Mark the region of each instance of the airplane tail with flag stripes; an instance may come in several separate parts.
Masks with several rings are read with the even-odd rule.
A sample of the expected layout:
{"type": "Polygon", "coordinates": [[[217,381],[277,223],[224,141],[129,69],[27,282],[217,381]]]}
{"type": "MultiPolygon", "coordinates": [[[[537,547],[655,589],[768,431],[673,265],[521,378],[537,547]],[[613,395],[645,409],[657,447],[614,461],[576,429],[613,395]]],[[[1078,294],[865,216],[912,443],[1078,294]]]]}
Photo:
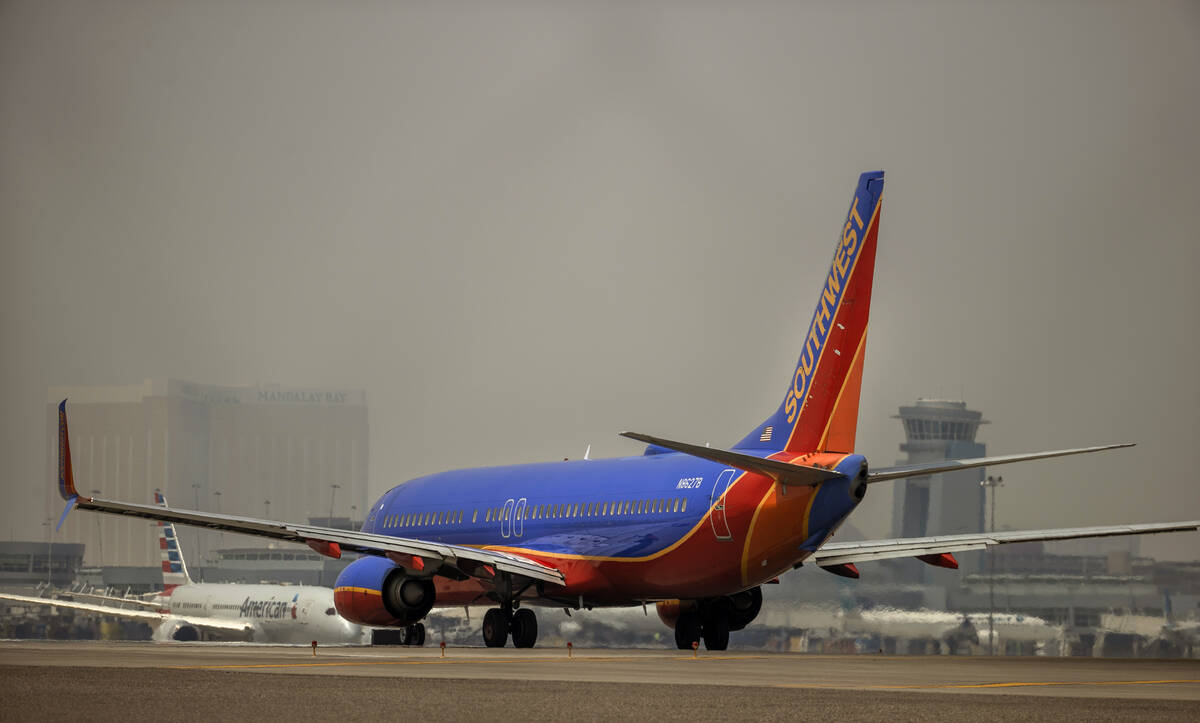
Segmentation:
{"type": "MultiPolygon", "coordinates": [[[[176,587],[183,585],[192,584],[180,549],[177,535],[173,524],[169,522],[157,521],[162,564],[164,593],[168,593],[176,587]]],[[[167,506],[164,495],[156,490],[154,494],[155,503],[164,507],[167,506]]]]}
{"type": "Polygon", "coordinates": [[[778,410],[737,445],[737,449],[784,450],[794,453],[822,451],[853,453],[874,268],[884,172],[862,173],[836,245],[833,260],[804,340],[803,349],[783,400],[778,410]]]}

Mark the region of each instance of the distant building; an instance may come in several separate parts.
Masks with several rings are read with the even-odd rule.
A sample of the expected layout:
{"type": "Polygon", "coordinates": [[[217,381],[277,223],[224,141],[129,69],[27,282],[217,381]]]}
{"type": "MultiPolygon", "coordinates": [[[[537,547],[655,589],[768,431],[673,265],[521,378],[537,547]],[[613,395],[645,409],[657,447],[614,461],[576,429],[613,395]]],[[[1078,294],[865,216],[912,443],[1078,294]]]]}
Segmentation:
{"type": "MultiPolygon", "coordinates": [[[[259,583],[320,585],[331,587],[342,570],[359,556],[345,552],[340,559],[333,559],[319,555],[306,546],[272,541],[265,547],[218,549],[204,566],[194,565],[189,567],[190,574],[198,581],[225,583],[259,583]]],[[[345,530],[360,530],[363,521],[345,517],[333,517],[309,517],[309,525],[345,530]]]]}
{"type": "MultiPolygon", "coordinates": [[[[57,517],[61,507],[57,495],[57,402],[67,397],[74,477],[81,494],[96,493],[115,499],[149,502],[154,489],[161,489],[172,506],[286,520],[301,520],[316,516],[345,516],[350,509],[366,510],[368,477],[368,418],[363,390],[298,388],[273,385],[222,387],[169,379],[153,379],[136,386],[51,388],[46,420],[46,515],[57,517]]],[[[86,543],[88,566],[158,566],[159,555],[152,522],[91,513],[71,513],[54,540],[86,543]]],[[[197,564],[221,543],[216,532],[182,528],[181,534],[197,564]]]]}
{"type": "Polygon", "coordinates": [[[162,591],[164,582],[161,567],[123,566],[107,566],[103,567],[85,567],[80,570],[76,583],[102,591],[107,590],[120,595],[130,594],[137,595],[162,591]]]}
{"type": "Polygon", "coordinates": [[[10,590],[34,587],[48,583],[58,587],[67,586],[75,580],[81,567],[84,556],[84,544],[54,543],[31,541],[0,541],[0,589],[10,590]]]}
{"type": "MultiPolygon", "coordinates": [[[[977,532],[984,530],[985,491],[979,484],[984,478],[984,469],[970,469],[922,477],[910,478],[897,482],[894,491],[892,535],[896,537],[918,537],[977,532]]],[[[914,405],[901,407],[897,416],[902,422],[907,440],[899,449],[908,457],[897,462],[901,465],[986,456],[986,445],[974,441],[979,425],[987,423],[980,412],[967,409],[965,402],[953,400],[918,399],[914,405]]],[[[956,555],[964,572],[978,571],[981,557],[980,553],[961,553],[956,555]]]]}

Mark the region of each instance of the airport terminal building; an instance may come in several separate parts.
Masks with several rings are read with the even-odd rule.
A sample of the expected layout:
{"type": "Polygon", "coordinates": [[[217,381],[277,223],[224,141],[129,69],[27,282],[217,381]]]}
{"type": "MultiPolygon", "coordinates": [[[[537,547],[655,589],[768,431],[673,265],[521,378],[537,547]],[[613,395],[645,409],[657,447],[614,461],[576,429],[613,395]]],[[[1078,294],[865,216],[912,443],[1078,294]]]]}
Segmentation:
{"type": "MultiPolygon", "coordinates": [[[[161,489],[172,506],[302,522],[312,517],[360,516],[368,501],[368,418],[364,390],[300,388],[266,384],[246,387],[223,387],[170,379],[153,379],[136,386],[51,387],[46,411],[46,510],[56,519],[62,508],[57,495],[57,403],[67,397],[74,481],[82,494],[94,493],[115,499],[150,502],[154,489],[161,489]]],[[[153,522],[105,515],[70,514],[54,541],[85,543],[87,566],[157,566],[160,562],[153,522]]],[[[186,556],[197,564],[220,546],[266,544],[253,538],[236,538],[193,529],[180,530],[186,556]]]]}

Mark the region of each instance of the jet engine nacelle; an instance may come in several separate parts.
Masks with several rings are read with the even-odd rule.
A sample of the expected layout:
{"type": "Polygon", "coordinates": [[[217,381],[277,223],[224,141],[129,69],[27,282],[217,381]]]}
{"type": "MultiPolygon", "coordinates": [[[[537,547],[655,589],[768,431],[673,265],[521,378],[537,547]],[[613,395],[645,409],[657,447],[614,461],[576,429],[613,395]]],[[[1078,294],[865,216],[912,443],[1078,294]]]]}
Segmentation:
{"type": "Polygon", "coordinates": [[[201,640],[201,635],[199,629],[178,619],[167,618],[154,630],[153,639],[159,642],[195,642],[201,640]]]}
{"type": "Polygon", "coordinates": [[[677,621],[681,613],[693,611],[699,608],[696,601],[692,600],[688,600],[671,599],[656,602],[656,611],[661,621],[669,628],[674,629],[677,621]]]}
{"type": "Polygon", "coordinates": [[[376,626],[404,626],[413,624],[424,618],[432,608],[436,598],[435,588],[431,577],[413,577],[402,567],[385,558],[371,556],[361,558],[348,565],[337,578],[334,590],[335,607],[342,617],[354,623],[376,626]]]}

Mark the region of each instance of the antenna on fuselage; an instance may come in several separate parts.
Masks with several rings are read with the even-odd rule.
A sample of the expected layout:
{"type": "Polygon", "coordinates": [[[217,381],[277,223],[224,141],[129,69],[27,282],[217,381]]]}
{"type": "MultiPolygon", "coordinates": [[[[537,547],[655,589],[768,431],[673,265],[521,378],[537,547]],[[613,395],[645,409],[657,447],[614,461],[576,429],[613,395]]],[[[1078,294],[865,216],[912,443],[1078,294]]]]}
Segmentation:
{"type": "Polygon", "coordinates": [[[589,460],[590,458],[590,451],[591,445],[589,444],[586,449],[583,458],[585,460],[589,460]]]}

